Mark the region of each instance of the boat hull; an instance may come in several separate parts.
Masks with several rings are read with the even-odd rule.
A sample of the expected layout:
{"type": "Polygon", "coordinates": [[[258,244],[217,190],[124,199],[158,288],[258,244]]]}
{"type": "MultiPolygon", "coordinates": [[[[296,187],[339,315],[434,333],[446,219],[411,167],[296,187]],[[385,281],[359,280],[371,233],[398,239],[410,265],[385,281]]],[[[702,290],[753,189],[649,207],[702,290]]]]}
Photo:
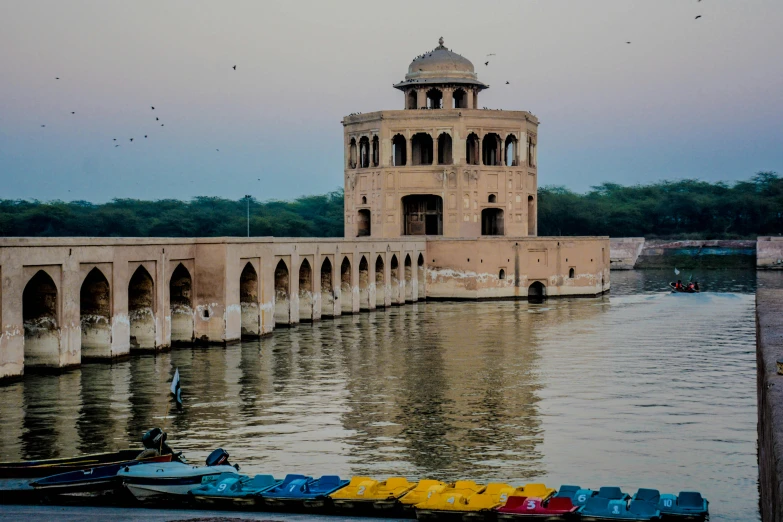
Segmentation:
{"type": "Polygon", "coordinates": [[[68,458],[31,461],[9,462],[0,462],[0,478],[34,478],[47,477],[51,475],[111,464],[117,464],[133,460],[141,453],[142,449],[133,449],[107,453],[101,453],[68,458]]]}

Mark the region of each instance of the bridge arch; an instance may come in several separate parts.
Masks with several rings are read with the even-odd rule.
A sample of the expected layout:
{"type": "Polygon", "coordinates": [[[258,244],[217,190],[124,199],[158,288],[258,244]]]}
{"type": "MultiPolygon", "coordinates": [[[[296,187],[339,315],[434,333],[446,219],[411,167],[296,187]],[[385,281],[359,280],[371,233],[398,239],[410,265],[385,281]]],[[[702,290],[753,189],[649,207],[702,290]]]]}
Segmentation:
{"type": "Polygon", "coordinates": [[[274,274],[275,300],[275,310],[274,308],[275,323],[279,325],[288,325],[291,323],[290,312],[290,284],[289,271],[285,261],[281,259],[276,266],[274,274]]]}
{"type": "Polygon", "coordinates": [[[304,259],[301,264],[299,270],[299,322],[311,322],[313,319],[313,292],[312,271],[311,266],[308,260],[304,259]]]}
{"type": "MultiPolygon", "coordinates": [[[[192,343],[194,340],[194,316],[192,298],[192,289],[193,283],[191,275],[187,268],[180,262],[173,272],[169,282],[169,295],[171,326],[171,339],[172,343],[192,343]]],[[[205,313],[210,313],[206,309],[205,313]]]]}
{"type": "Polygon", "coordinates": [[[351,264],[346,255],[341,264],[341,290],[340,301],[341,311],[343,314],[352,313],[353,309],[352,292],[352,283],[351,264]]]}
{"type": "Polygon", "coordinates": [[[82,283],[80,290],[80,316],[81,338],[81,352],[82,360],[94,358],[110,358],[112,337],[111,324],[111,294],[109,281],[98,267],[94,267],[87,275],[82,283]]]}
{"type": "Polygon", "coordinates": [[[242,338],[256,338],[261,334],[260,319],[259,294],[258,275],[252,262],[248,261],[245,265],[240,275],[240,283],[241,331],[242,338]]]}
{"type": "Polygon", "coordinates": [[[322,263],[321,268],[321,287],[320,291],[321,297],[321,318],[334,316],[334,300],[333,277],[333,271],[332,264],[329,258],[327,256],[322,263]]]}
{"type": "Polygon", "coordinates": [[[128,310],[130,326],[130,344],[131,350],[154,350],[156,345],[155,302],[154,280],[143,265],[139,265],[128,283],[128,310]]]}
{"type": "Polygon", "coordinates": [[[405,294],[405,299],[407,302],[411,302],[414,300],[413,295],[413,284],[412,286],[413,279],[412,272],[413,274],[412,263],[409,253],[408,255],[407,253],[404,262],[404,272],[405,286],[404,290],[405,294]]]}
{"type": "Polygon", "coordinates": [[[396,254],[394,254],[391,259],[390,264],[390,273],[391,295],[393,305],[399,304],[400,300],[400,290],[399,269],[399,265],[398,260],[396,254]]]}
{"type": "Polygon", "coordinates": [[[385,284],[384,261],[382,255],[378,255],[375,264],[375,276],[376,298],[376,308],[385,307],[385,297],[386,293],[385,284]]]}
{"type": "Polygon", "coordinates": [[[421,300],[426,299],[426,276],[424,262],[424,258],[422,253],[420,253],[417,260],[417,287],[418,299],[421,300]]]}
{"type": "Polygon", "coordinates": [[[369,310],[370,306],[369,291],[369,265],[365,256],[362,256],[359,265],[359,292],[360,310],[364,311],[369,310]]]}
{"type": "Polygon", "coordinates": [[[529,285],[528,290],[528,301],[543,301],[546,297],[546,287],[541,281],[535,281],[529,285]]]}
{"type": "Polygon", "coordinates": [[[59,312],[59,298],[57,286],[51,276],[45,270],[40,270],[33,275],[26,285],[23,292],[24,361],[25,367],[60,367],[60,346],[58,316],[59,312]]]}

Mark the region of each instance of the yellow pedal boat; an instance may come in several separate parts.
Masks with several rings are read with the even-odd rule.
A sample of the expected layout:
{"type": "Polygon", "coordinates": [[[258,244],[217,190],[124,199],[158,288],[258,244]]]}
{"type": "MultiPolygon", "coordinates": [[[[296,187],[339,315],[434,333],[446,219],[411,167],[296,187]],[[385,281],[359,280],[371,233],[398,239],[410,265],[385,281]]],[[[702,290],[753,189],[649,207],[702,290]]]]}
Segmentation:
{"type": "Polygon", "coordinates": [[[486,490],[487,486],[479,484],[473,481],[458,481],[449,484],[439,492],[435,492],[422,502],[415,505],[416,516],[419,520],[426,519],[451,518],[460,518],[464,513],[473,510],[469,505],[469,498],[486,490]]]}
{"type": "Polygon", "coordinates": [[[450,484],[436,480],[423,479],[419,481],[415,488],[408,492],[399,499],[399,502],[405,512],[412,512],[417,504],[424,502],[434,494],[439,493],[450,484]]]}
{"type": "Polygon", "coordinates": [[[352,478],[349,484],[343,488],[329,495],[333,502],[334,506],[340,509],[351,509],[371,507],[377,509],[390,509],[397,505],[398,499],[416,487],[417,482],[409,482],[405,477],[391,477],[383,481],[378,481],[368,477],[359,476],[352,478]]]}

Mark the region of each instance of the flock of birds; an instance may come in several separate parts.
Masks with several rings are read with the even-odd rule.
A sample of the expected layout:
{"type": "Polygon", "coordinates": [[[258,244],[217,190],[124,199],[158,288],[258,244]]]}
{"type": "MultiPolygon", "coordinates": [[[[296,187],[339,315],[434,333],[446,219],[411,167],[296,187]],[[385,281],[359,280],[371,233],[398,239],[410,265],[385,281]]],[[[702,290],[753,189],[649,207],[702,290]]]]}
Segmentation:
{"type": "MultiPolygon", "coordinates": [[[[157,116],[155,116],[155,123],[161,125],[159,126],[164,128],[165,124],[160,122],[160,118],[157,116]]],[[[128,138],[130,143],[133,143],[135,137],[128,138]]],[[[235,72],[237,69],[237,65],[233,65],[232,68],[235,72]]],[[[151,111],[155,111],[156,107],[154,106],[150,106],[151,111]]],[[[121,146],[119,143],[115,143],[114,146],[116,148],[121,146]]],[[[144,133],[143,138],[147,139],[149,135],[144,133]]],[[[112,138],[113,143],[119,140],[116,138],[112,138]]],[[[75,111],[71,111],[71,114],[74,115],[77,113],[75,111]]],[[[44,128],[47,126],[45,124],[41,124],[41,127],[44,128]]],[[[60,80],[60,77],[55,77],[55,80],[60,80]]],[[[219,148],[215,150],[219,153],[219,148]]]]}

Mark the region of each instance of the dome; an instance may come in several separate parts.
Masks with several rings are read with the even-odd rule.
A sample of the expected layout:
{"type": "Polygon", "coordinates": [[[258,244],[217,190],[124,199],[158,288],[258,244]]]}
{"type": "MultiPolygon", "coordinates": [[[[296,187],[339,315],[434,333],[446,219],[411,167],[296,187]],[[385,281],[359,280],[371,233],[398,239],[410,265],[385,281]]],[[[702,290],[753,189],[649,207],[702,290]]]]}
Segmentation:
{"type": "Polygon", "coordinates": [[[394,86],[397,88],[402,89],[411,85],[424,84],[464,84],[475,85],[482,89],[488,86],[478,81],[474,66],[470,60],[446,48],[443,44],[443,38],[439,39],[439,44],[436,48],[417,57],[410,64],[404,81],[394,86]]]}

